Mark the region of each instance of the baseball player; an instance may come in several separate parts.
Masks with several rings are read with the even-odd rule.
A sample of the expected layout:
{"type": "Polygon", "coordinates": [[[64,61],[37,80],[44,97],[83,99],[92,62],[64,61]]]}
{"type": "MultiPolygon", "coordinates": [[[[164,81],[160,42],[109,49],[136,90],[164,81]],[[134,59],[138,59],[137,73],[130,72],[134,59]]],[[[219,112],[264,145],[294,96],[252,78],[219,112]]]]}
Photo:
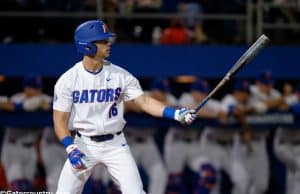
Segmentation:
{"type": "MultiPolygon", "coordinates": [[[[127,139],[128,143],[131,148],[133,156],[138,164],[139,164],[144,168],[150,179],[149,181],[148,194],[164,194],[167,180],[167,172],[156,144],[154,137],[155,133],[155,129],[152,127],[138,128],[134,126],[127,126],[125,132],[127,139]]],[[[151,84],[149,91],[144,93],[168,105],[175,106],[176,102],[176,98],[169,92],[169,85],[168,80],[164,79],[154,79],[151,84]]],[[[127,109],[135,111],[138,111],[137,108],[132,108],[132,105],[126,104],[127,109]]]]}
{"type": "Polygon", "coordinates": [[[110,53],[110,38],[115,36],[101,20],[92,20],[83,23],[76,28],[75,33],[75,42],[78,52],[83,54],[83,60],[77,63],[60,77],[55,86],[53,108],[54,125],[56,134],[66,149],[68,155],[68,159],[65,163],[59,179],[57,191],[73,194],[81,193],[84,184],[90,175],[93,169],[97,165],[104,165],[120,189],[125,194],[140,194],[144,193],[138,170],[125,139],[123,132],[125,121],[123,117],[124,106],[123,101],[131,101],[144,111],[154,116],[172,119],[176,120],[184,124],[190,124],[195,118],[195,114],[194,110],[186,109],[175,109],[164,104],[144,94],[137,79],[123,68],[117,66],[106,60],[110,53]],[[70,130],[75,130],[76,135],[74,140],[70,133],[70,130]]]}
{"type": "Polygon", "coordinates": [[[276,90],[273,86],[274,82],[274,79],[271,71],[269,70],[265,70],[261,72],[260,73],[257,78],[255,84],[250,86],[250,90],[251,94],[254,99],[255,103],[255,109],[260,112],[263,113],[269,111],[278,109],[284,102],[284,100],[282,97],[280,92],[276,90]]]}
{"type": "MultiPolygon", "coordinates": [[[[226,111],[228,115],[234,116],[236,120],[240,123],[241,129],[237,131],[235,130],[230,130],[232,134],[231,138],[232,144],[230,158],[229,160],[230,162],[226,169],[230,176],[234,184],[233,193],[250,193],[250,187],[255,178],[252,175],[251,169],[258,167],[253,165],[254,161],[259,161],[257,153],[257,147],[255,143],[252,138],[252,131],[248,125],[246,118],[246,114],[256,112],[254,104],[256,103],[251,97],[249,87],[249,82],[244,80],[240,80],[235,82],[233,86],[233,90],[231,94],[227,94],[222,100],[222,106],[226,111]]],[[[263,168],[262,173],[265,172],[263,168]]]]}
{"type": "MultiPolygon", "coordinates": [[[[194,192],[197,193],[210,193],[214,189],[217,177],[215,168],[201,147],[199,140],[200,134],[201,132],[199,128],[191,128],[187,130],[183,130],[178,128],[171,128],[167,135],[165,143],[165,158],[169,174],[169,181],[167,189],[167,192],[174,193],[182,192],[185,190],[183,184],[181,174],[185,164],[188,164],[193,171],[199,174],[199,184],[194,192]]],[[[183,93],[179,100],[179,105],[190,107],[194,107],[203,100],[209,91],[209,86],[207,82],[203,80],[198,80],[190,86],[190,93],[183,93]]],[[[199,112],[198,116],[208,118],[221,118],[225,115],[221,109],[220,103],[214,100],[210,100],[199,112]]]]}
{"type": "MultiPolygon", "coordinates": [[[[32,189],[32,182],[34,178],[34,174],[36,169],[37,157],[36,149],[34,145],[41,134],[42,130],[35,128],[36,129],[28,128],[7,128],[5,134],[3,145],[2,156],[1,158],[5,169],[8,182],[10,184],[11,190],[23,191],[27,191],[32,189]]],[[[42,93],[42,83],[40,77],[30,77],[25,78],[23,83],[24,87],[24,91],[22,93],[18,93],[14,95],[10,98],[10,102],[14,105],[14,110],[19,111],[17,110],[33,111],[46,108],[50,106],[49,103],[44,103],[50,101],[49,99],[50,97],[42,93]]]]}
{"type": "MultiPolygon", "coordinates": [[[[245,151],[243,155],[244,161],[245,166],[249,174],[251,184],[249,187],[249,193],[254,194],[262,194],[267,190],[269,182],[269,164],[266,145],[266,139],[268,135],[268,129],[254,130],[253,129],[252,134],[251,143],[252,151],[248,152],[244,149],[245,151]]],[[[255,103],[253,103],[256,112],[263,113],[269,111],[278,109],[284,101],[279,91],[276,90],[273,86],[274,80],[272,76],[272,71],[266,70],[261,72],[258,76],[255,84],[250,87],[250,93],[252,98],[255,103]]]]}
{"type": "MultiPolygon", "coordinates": [[[[274,142],[274,150],[277,157],[283,162],[286,167],[287,172],[286,175],[286,194],[296,194],[300,193],[300,137],[300,133],[299,129],[278,128],[275,135],[274,142]]],[[[286,95],[285,101],[291,111],[296,115],[300,115],[300,84],[296,88],[296,95],[286,95]]]]}

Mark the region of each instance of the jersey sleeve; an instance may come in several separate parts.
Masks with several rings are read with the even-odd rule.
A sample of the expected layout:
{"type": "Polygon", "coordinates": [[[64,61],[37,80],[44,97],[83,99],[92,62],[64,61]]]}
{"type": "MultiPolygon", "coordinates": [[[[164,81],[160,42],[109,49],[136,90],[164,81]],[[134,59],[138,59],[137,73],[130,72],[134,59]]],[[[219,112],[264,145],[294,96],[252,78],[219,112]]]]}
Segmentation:
{"type": "Polygon", "coordinates": [[[230,113],[232,108],[236,106],[236,102],[232,96],[231,95],[227,95],[222,99],[221,104],[222,108],[226,113],[230,113]]]}
{"type": "Polygon", "coordinates": [[[126,79],[126,84],[124,94],[124,101],[128,101],[134,99],[138,97],[144,93],[142,89],[138,80],[133,76],[129,73],[126,76],[125,81],[126,79]]]}
{"type": "Polygon", "coordinates": [[[70,81],[65,73],[64,75],[60,77],[55,86],[54,90],[53,105],[53,109],[59,111],[65,112],[69,112],[71,111],[72,103],[72,94],[70,86],[70,81]]]}

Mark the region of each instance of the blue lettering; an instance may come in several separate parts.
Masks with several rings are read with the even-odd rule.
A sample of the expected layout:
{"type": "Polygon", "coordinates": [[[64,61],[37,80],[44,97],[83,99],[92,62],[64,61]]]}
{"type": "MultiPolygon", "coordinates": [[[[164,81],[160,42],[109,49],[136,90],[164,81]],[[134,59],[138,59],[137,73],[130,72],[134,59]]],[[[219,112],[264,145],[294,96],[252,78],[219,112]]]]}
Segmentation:
{"type": "Polygon", "coordinates": [[[97,100],[97,102],[103,102],[105,99],[106,94],[106,90],[104,89],[102,89],[98,91],[97,100]]]}
{"type": "Polygon", "coordinates": [[[122,90],[119,86],[118,88],[114,89],[112,88],[96,90],[96,89],[87,90],[77,91],[79,90],[74,90],[72,93],[72,97],[73,103],[85,103],[104,102],[111,102],[116,101],[120,98],[122,90]]]}
{"type": "Polygon", "coordinates": [[[90,90],[90,94],[91,94],[90,98],[90,102],[93,103],[95,100],[95,94],[99,91],[92,89],[94,90],[90,90]]]}
{"type": "Polygon", "coordinates": [[[116,88],[115,92],[115,96],[114,100],[117,101],[121,94],[121,88],[116,88]]]}
{"type": "Polygon", "coordinates": [[[113,99],[114,89],[109,88],[108,90],[107,88],[106,99],[105,101],[107,102],[111,101],[109,102],[113,101],[113,99]]]}
{"type": "Polygon", "coordinates": [[[72,95],[73,103],[78,103],[79,99],[80,93],[78,90],[74,90],[76,91],[73,91],[72,95]]]}
{"type": "Polygon", "coordinates": [[[81,94],[80,103],[84,103],[83,102],[87,103],[88,101],[88,90],[83,90],[81,94]]]}

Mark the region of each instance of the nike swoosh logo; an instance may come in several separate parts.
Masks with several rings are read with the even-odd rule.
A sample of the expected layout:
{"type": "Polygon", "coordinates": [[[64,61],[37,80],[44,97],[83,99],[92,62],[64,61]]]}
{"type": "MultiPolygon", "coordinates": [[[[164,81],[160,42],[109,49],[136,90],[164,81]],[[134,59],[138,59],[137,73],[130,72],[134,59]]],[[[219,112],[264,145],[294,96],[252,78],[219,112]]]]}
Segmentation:
{"type": "Polygon", "coordinates": [[[106,81],[110,81],[112,79],[110,78],[106,78],[106,81]]]}

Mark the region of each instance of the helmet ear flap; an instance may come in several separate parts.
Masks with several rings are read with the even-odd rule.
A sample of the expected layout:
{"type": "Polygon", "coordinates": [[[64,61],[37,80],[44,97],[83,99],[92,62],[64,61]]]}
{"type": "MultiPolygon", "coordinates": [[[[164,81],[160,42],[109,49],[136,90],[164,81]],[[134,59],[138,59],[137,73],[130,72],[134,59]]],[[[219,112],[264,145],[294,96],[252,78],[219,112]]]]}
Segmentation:
{"type": "Polygon", "coordinates": [[[97,48],[97,46],[95,44],[87,42],[78,41],[77,43],[76,41],[76,45],[78,52],[83,53],[85,55],[92,55],[96,54],[97,48]]]}

